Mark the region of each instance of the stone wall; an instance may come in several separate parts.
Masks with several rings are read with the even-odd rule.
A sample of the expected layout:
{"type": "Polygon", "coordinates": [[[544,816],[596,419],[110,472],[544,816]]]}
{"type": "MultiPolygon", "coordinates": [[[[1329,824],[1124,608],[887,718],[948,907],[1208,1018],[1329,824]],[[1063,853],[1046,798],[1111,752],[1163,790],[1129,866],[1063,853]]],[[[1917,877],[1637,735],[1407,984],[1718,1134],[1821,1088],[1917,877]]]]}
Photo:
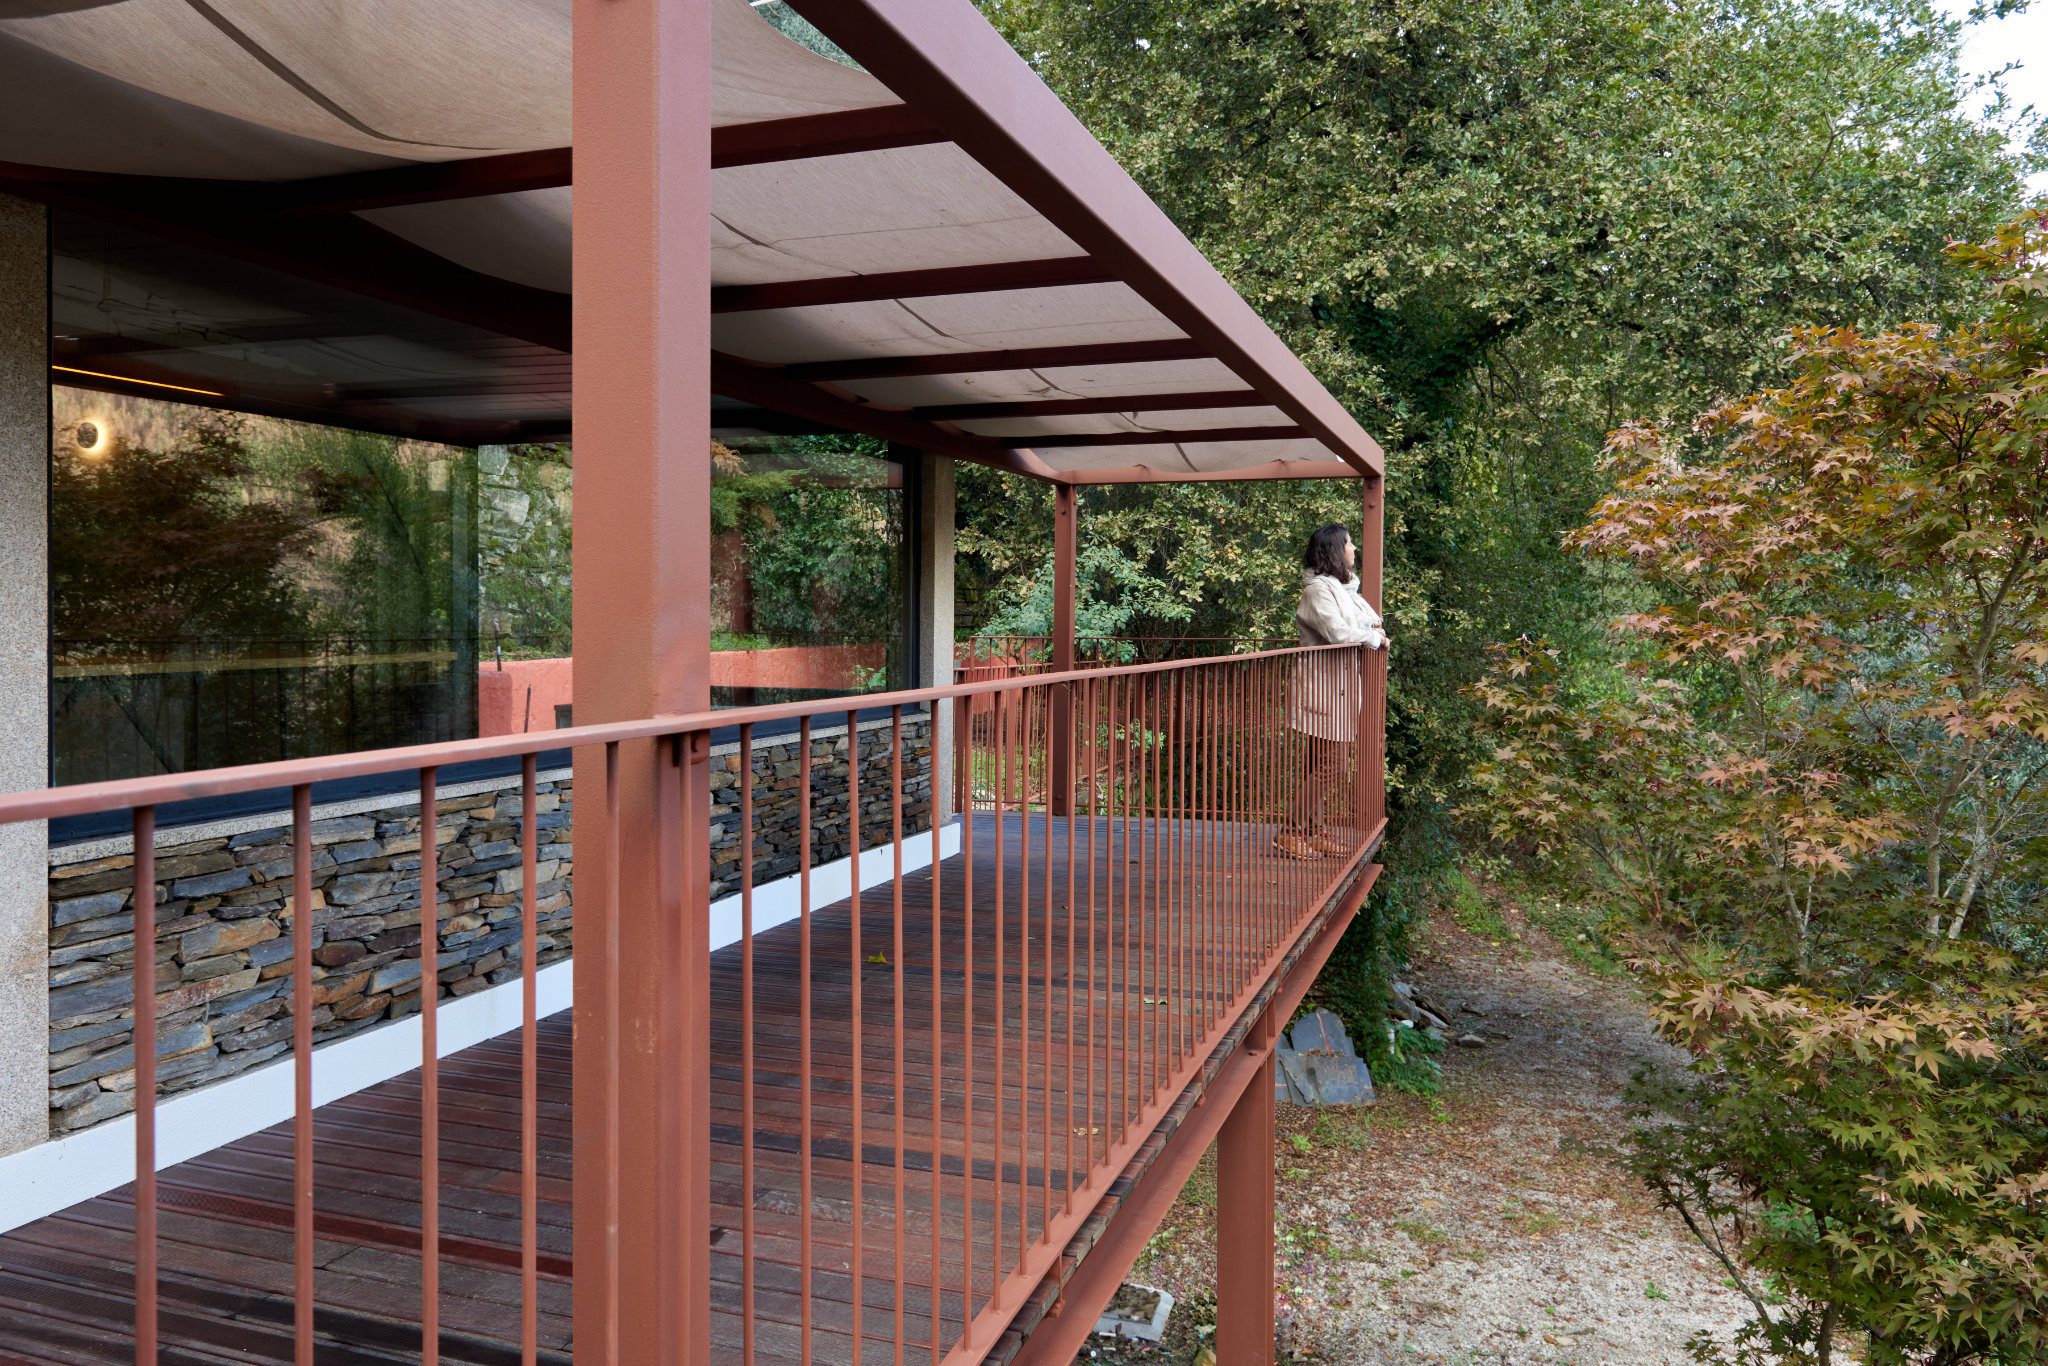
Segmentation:
{"type": "MultiPolygon", "coordinates": [[[[289,825],[236,828],[157,846],[156,938],[159,1096],[168,1096],[238,1074],[289,1053],[292,1029],[292,864],[289,825]]],[[[329,815],[314,822],[314,1037],[321,1044],[398,1019],[420,1009],[419,803],[394,801],[378,809],[329,815]]],[[[133,1109],[131,852],[93,853],[78,858],[54,850],[49,883],[49,1122],[52,1135],[78,1131],[133,1109]]],[[[520,969],[520,798],[515,779],[511,784],[437,802],[439,997],[464,995],[516,978],[520,969]]],[[[798,871],[800,741],[782,735],[753,747],[755,885],[798,871]]],[[[572,785],[565,771],[538,784],[539,965],[569,957],[572,944],[572,785]]],[[[847,735],[842,723],[812,736],[812,858],[819,865],[850,852],[847,735]]],[[[739,890],[741,773],[737,745],[726,744],[712,752],[713,898],[739,890]]],[[[891,834],[890,722],[864,722],[858,730],[863,848],[886,844],[891,834]]],[[[929,721],[922,715],[904,718],[903,816],[905,835],[929,830],[931,814],[929,721]]]]}
{"type": "MultiPolygon", "coordinates": [[[[752,748],[755,885],[795,874],[799,867],[801,813],[797,800],[802,754],[801,742],[794,735],[761,740],[752,748]]],[[[846,857],[851,853],[847,737],[842,724],[837,734],[823,733],[812,736],[812,858],[814,865],[846,857]]],[[[715,747],[711,759],[713,899],[740,891],[740,756],[735,745],[715,747]]],[[[892,839],[891,722],[883,720],[862,723],[859,728],[861,844],[865,850],[892,839]]],[[[930,829],[932,805],[929,718],[906,715],[903,722],[903,825],[905,836],[930,829]]]]}
{"type": "MultiPolygon", "coordinates": [[[[277,825],[157,847],[156,961],[159,1095],[169,1095],[238,1074],[291,1050],[292,862],[289,826],[277,825]]],[[[314,1038],[323,1044],[420,1009],[420,805],[414,803],[314,822],[314,1038]]],[[[118,853],[50,868],[49,1103],[52,1134],[76,1131],[133,1109],[132,968],[132,853],[118,853]]],[[[462,996],[517,976],[520,968],[520,796],[517,785],[437,802],[439,996],[462,996]]],[[[568,957],[571,945],[571,784],[565,776],[539,784],[537,802],[539,964],[568,957]]]]}

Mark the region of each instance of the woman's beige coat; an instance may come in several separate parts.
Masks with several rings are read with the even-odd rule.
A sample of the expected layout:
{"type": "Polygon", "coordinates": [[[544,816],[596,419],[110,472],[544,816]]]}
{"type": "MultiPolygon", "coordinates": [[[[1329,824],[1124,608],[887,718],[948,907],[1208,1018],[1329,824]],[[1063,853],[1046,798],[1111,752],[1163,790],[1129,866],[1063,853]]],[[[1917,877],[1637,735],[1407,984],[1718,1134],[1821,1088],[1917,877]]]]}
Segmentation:
{"type": "MultiPolygon", "coordinates": [[[[1356,653],[1329,651],[1297,661],[1290,685],[1290,726],[1294,730],[1326,740],[1350,742],[1354,737],[1360,699],[1356,653]]],[[[1303,589],[1296,616],[1301,646],[1362,643],[1376,649],[1386,646],[1380,615],[1360,595],[1357,580],[1339,581],[1328,576],[1305,571],[1303,589]]]]}

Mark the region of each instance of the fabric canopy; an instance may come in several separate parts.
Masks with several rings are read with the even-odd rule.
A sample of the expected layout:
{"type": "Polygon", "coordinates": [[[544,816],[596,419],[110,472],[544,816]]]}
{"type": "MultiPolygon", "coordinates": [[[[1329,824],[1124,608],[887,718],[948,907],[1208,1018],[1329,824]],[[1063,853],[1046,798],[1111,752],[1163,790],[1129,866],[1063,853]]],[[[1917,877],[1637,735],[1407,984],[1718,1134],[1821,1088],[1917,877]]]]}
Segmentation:
{"type": "MultiPolygon", "coordinates": [[[[569,0],[0,0],[0,188],[45,199],[59,208],[53,314],[64,379],[113,387],[181,384],[225,405],[457,440],[506,440],[568,431],[567,317],[572,231],[569,0]]],[[[969,152],[985,125],[789,38],[742,0],[714,0],[712,220],[714,384],[740,427],[762,411],[877,434],[1054,478],[1184,477],[1377,471],[1380,452],[1171,228],[1034,77],[1019,90],[1053,114],[1090,189],[1046,184],[1043,158],[969,152]],[[1123,206],[1125,236],[1089,209],[1090,197],[1123,206]]],[[[960,23],[986,27],[964,2],[960,23]]]]}

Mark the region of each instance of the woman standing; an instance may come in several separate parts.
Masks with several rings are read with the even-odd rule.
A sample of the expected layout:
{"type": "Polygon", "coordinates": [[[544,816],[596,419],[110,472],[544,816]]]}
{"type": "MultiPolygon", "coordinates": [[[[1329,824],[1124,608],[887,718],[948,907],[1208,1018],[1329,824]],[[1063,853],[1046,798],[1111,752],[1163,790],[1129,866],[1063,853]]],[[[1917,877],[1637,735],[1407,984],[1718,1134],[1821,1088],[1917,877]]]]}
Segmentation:
{"type": "MultiPolygon", "coordinates": [[[[1360,696],[1355,654],[1333,649],[1298,659],[1290,685],[1290,728],[1304,737],[1303,774],[1273,848],[1285,857],[1308,859],[1349,854],[1352,848],[1328,832],[1325,813],[1334,778],[1341,771],[1345,748],[1355,737],[1360,696]]],[[[1312,533],[1304,553],[1304,585],[1295,616],[1302,647],[1363,643],[1373,649],[1387,645],[1380,615],[1363,599],[1353,570],[1358,554],[1346,526],[1331,523],[1312,533]]]]}

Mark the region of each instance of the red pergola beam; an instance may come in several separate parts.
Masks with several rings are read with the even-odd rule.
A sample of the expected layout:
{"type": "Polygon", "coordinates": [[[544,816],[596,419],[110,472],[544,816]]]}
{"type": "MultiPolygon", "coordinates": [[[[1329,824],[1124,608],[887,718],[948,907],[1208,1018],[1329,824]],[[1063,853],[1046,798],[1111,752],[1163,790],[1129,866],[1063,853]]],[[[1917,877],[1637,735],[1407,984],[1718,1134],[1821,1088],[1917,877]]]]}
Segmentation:
{"type": "Polygon", "coordinates": [[[369,209],[479,197],[566,186],[572,184],[572,148],[562,147],[453,161],[417,164],[243,189],[254,207],[290,216],[349,213],[369,209]]]}
{"type": "Polygon", "coordinates": [[[1108,283],[1116,280],[1115,274],[1086,256],[1044,259],[758,284],[713,287],[711,305],[713,313],[748,312],[886,300],[1108,283]]]}
{"type": "Polygon", "coordinates": [[[975,352],[958,352],[797,363],[779,367],[779,374],[788,379],[809,382],[988,372],[1023,369],[1050,368],[1204,359],[1213,354],[1204,346],[1189,338],[1112,343],[975,352]]]}
{"type": "Polygon", "coordinates": [[[966,403],[920,406],[911,410],[917,417],[933,421],[958,421],[1022,417],[1042,417],[1269,406],[1266,399],[1253,389],[1185,393],[1104,395],[1064,399],[966,403]]]}
{"type": "Polygon", "coordinates": [[[726,126],[712,129],[712,169],[716,169],[929,144],[950,140],[917,109],[903,104],[726,126]]]}
{"type": "Polygon", "coordinates": [[[1083,434],[1037,435],[1002,439],[1035,449],[1106,446],[1175,445],[1195,442],[1223,442],[1301,439],[1310,435],[1300,427],[1289,425],[1083,434]]]}
{"type": "Polygon", "coordinates": [[[794,0],[794,8],[885,85],[909,97],[931,122],[1088,253],[1117,271],[1119,277],[1216,358],[1362,474],[1378,475],[1384,462],[1380,448],[973,6],[963,0],[794,0]]]}
{"type": "Polygon", "coordinates": [[[1222,471],[1158,471],[1146,466],[1120,466],[1061,471],[1058,476],[1061,482],[1084,485],[1211,482],[1249,482],[1304,479],[1359,479],[1356,469],[1340,461],[1274,461],[1262,465],[1222,471]]]}

